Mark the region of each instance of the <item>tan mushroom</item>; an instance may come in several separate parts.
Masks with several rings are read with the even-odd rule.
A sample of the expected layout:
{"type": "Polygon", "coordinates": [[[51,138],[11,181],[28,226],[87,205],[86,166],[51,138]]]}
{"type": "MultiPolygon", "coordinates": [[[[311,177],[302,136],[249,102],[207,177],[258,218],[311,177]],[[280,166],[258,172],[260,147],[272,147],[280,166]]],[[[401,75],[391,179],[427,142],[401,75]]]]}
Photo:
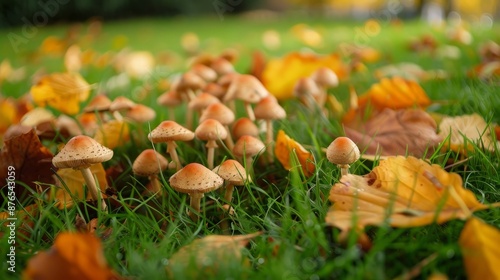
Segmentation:
{"type": "Polygon", "coordinates": [[[234,122],[234,123],[232,127],[232,135],[236,140],[245,135],[249,135],[257,138],[259,135],[259,129],[255,123],[248,118],[247,117],[243,117],[234,122]]]}
{"type": "Polygon", "coordinates": [[[154,194],[157,193],[161,195],[163,194],[163,190],[159,182],[158,174],[160,173],[168,167],[168,160],[159,153],[152,149],[146,149],[136,158],[133,164],[132,169],[134,174],[140,176],[147,177],[150,181],[151,187],[149,191],[154,194]]]}
{"type": "Polygon", "coordinates": [[[283,119],[286,118],[286,113],[284,109],[279,104],[274,96],[268,96],[263,99],[258,103],[254,109],[256,119],[260,119],[265,120],[266,124],[266,142],[269,160],[271,162],[273,162],[273,150],[272,143],[274,138],[273,133],[273,120],[283,119]]]}
{"type": "Polygon", "coordinates": [[[91,194],[92,198],[100,203],[101,209],[102,211],[106,211],[107,207],[105,201],[101,199],[101,193],[97,188],[94,178],[90,170],[90,165],[100,163],[107,161],[113,157],[113,151],[103,146],[93,139],[87,136],[80,135],[72,138],[68,142],[64,147],[52,160],[53,165],[58,168],[72,168],[78,170],[80,170],[91,194]]]}
{"type": "Polygon", "coordinates": [[[325,67],[320,67],[310,76],[316,83],[320,89],[320,95],[318,95],[317,100],[320,108],[323,109],[327,98],[327,89],[333,87],[337,87],[339,82],[338,78],[334,71],[329,68],[325,67]]]}
{"type": "Polygon", "coordinates": [[[220,122],[226,129],[228,136],[224,142],[230,151],[234,147],[234,143],[230,134],[229,125],[235,120],[235,116],[232,110],[231,110],[226,106],[222,103],[215,103],[208,106],[202,114],[199,121],[202,122],[207,119],[214,119],[220,122]]]}
{"type": "Polygon", "coordinates": [[[243,186],[246,181],[251,181],[250,177],[247,174],[243,166],[236,160],[228,159],[218,166],[213,169],[213,171],[224,179],[227,183],[224,198],[229,203],[232,199],[232,195],[234,190],[234,186],[243,186]]]}
{"type": "MultiPolygon", "coordinates": [[[[265,150],[265,146],[262,141],[254,137],[246,135],[239,138],[235,145],[233,149],[233,153],[237,156],[243,160],[244,159],[247,171],[252,171],[252,165],[253,157],[265,150]]],[[[247,172],[250,173],[252,172],[247,172]]]]}
{"type": "Polygon", "coordinates": [[[319,97],[321,90],[313,79],[309,77],[305,77],[298,80],[294,88],[294,94],[308,109],[312,110],[316,108],[317,101],[316,101],[319,97]]]}
{"type": "Polygon", "coordinates": [[[254,76],[245,74],[241,74],[236,76],[232,81],[222,101],[225,102],[235,99],[243,100],[247,114],[250,120],[254,121],[255,119],[254,113],[250,104],[254,104],[257,103],[265,97],[269,95],[269,93],[259,80],[254,76]]]}
{"type": "Polygon", "coordinates": [[[337,137],[328,147],[326,152],[327,158],[331,163],[336,164],[340,168],[341,172],[341,176],[349,174],[349,168],[351,164],[357,161],[360,157],[360,152],[357,146],[352,140],[347,137],[337,137]]]}
{"type": "Polygon", "coordinates": [[[218,140],[224,140],[228,136],[227,132],[225,128],[221,123],[216,120],[212,119],[207,119],[200,123],[200,124],[195,131],[195,137],[203,141],[207,141],[206,147],[208,148],[207,155],[207,165],[209,169],[212,169],[214,165],[214,154],[215,150],[218,146],[216,142],[218,140]]]}
{"type": "Polygon", "coordinates": [[[116,98],[115,98],[111,104],[110,105],[109,109],[113,114],[116,120],[120,121],[124,120],[123,119],[121,112],[125,112],[129,110],[134,107],[136,103],[126,97],[120,96],[116,98]]]}
{"type": "Polygon", "coordinates": [[[175,111],[174,109],[182,103],[182,99],[178,92],[174,90],[170,90],[160,95],[157,99],[157,103],[162,106],[168,107],[169,109],[169,120],[174,121],[175,121],[175,111]]]}
{"type": "Polygon", "coordinates": [[[154,130],[149,133],[148,138],[154,143],[158,143],[167,142],[167,152],[171,157],[173,162],[175,162],[177,170],[181,170],[182,166],[177,154],[176,149],[177,145],[174,141],[190,141],[194,139],[194,133],[184,127],[173,121],[162,121],[154,130]]]}
{"type": "Polygon", "coordinates": [[[189,215],[193,221],[197,221],[200,210],[200,202],[205,193],[215,190],[222,186],[224,181],[221,177],[202,165],[197,163],[190,163],[180,170],[171,176],[169,180],[170,186],[179,192],[190,194],[190,205],[193,211],[190,211],[189,215]]]}

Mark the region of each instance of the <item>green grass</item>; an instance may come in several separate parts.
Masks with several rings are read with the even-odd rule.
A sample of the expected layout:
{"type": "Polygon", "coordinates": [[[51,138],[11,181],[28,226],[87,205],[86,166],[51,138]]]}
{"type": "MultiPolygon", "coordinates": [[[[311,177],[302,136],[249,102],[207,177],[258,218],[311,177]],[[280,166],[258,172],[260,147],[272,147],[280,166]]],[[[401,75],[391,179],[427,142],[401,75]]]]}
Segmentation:
{"type": "MultiPolygon", "coordinates": [[[[432,255],[436,258],[423,268],[419,278],[425,278],[435,272],[445,273],[452,279],[465,279],[462,257],[457,241],[465,222],[456,220],[440,225],[401,229],[384,226],[367,228],[366,232],[373,242],[373,247],[367,253],[357,246],[354,234],[345,245],[335,241],[340,231],[325,225],[325,217],[330,204],[327,199],[330,188],[339,178],[339,170],[327,161],[321,149],[343,132],[339,120],[321,118],[300,106],[295,100],[282,103],[288,114],[287,120],[276,123],[275,130],[284,129],[289,136],[312,149],[316,159],[317,170],[314,176],[306,179],[297,167],[287,172],[279,163],[262,165],[258,160],[254,162],[255,174],[254,182],[236,189],[233,201],[237,217],[230,221],[232,234],[245,234],[262,231],[262,235],[254,239],[243,253],[246,264],[229,260],[213,279],[239,279],[242,275],[252,279],[390,279],[406,273],[420,262],[432,255]]],[[[136,279],[162,279],[166,277],[165,269],[173,253],[196,238],[212,234],[220,234],[221,195],[217,192],[206,194],[204,212],[199,222],[192,222],[185,213],[190,204],[187,196],[177,193],[168,186],[168,178],[175,172],[165,171],[161,180],[167,193],[163,198],[148,198],[140,196],[148,179],[132,176],[131,164],[141,151],[152,146],[144,137],[135,139],[116,149],[114,157],[105,167],[122,164],[123,170],[113,183],[119,202],[135,207],[112,207],[110,215],[96,214],[95,207],[86,203],[66,210],[57,210],[51,201],[44,201],[43,195],[19,203],[24,206],[37,202],[42,213],[24,238],[18,230],[17,267],[19,272],[35,253],[48,249],[59,232],[75,230],[75,218],[78,213],[85,218],[98,217],[100,224],[112,229],[111,235],[102,243],[108,264],[122,275],[136,279]]],[[[363,28],[363,22],[341,22],[323,19],[284,18],[273,20],[252,21],[227,16],[223,22],[213,18],[176,18],[161,20],[147,19],[105,23],[100,37],[89,46],[100,53],[116,49],[113,42],[117,36],[127,36],[127,46],[134,50],[148,50],[155,54],[168,49],[180,55],[180,63],[151,74],[153,83],[187,67],[187,56],[182,50],[179,41],[184,32],[196,32],[200,37],[202,49],[215,54],[228,47],[238,49],[241,55],[235,67],[245,73],[250,68],[250,54],[256,50],[262,50],[261,33],[268,29],[275,29],[282,34],[282,47],[275,51],[263,51],[269,57],[280,56],[288,52],[304,48],[289,29],[295,24],[301,22],[323,29],[324,46],[315,50],[322,53],[336,52],[340,43],[354,41],[357,28],[363,28]]],[[[399,27],[381,21],[381,33],[371,37],[366,43],[382,51],[382,60],[368,65],[368,72],[356,74],[331,92],[347,105],[348,85],[353,84],[359,93],[365,92],[375,80],[370,71],[385,64],[405,61],[418,63],[425,69],[443,68],[454,75],[448,80],[423,82],[422,86],[433,100],[448,100],[452,102],[431,107],[431,111],[452,115],[478,113],[490,122],[500,122],[500,93],[497,85],[466,77],[465,72],[479,62],[476,49],[479,43],[487,39],[500,40],[500,25],[485,31],[473,25],[474,43],[470,46],[459,46],[463,56],[457,60],[441,59],[409,52],[406,48],[407,41],[423,34],[434,34],[441,43],[447,42],[441,31],[416,22],[405,22],[399,27]]],[[[476,149],[468,162],[450,169],[462,176],[465,188],[472,190],[481,202],[500,202],[499,150],[491,153],[476,149]]],[[[43,66],[48,72],[63,71],[62,57],[37,57],[33,54],[48,35],[64,36],[67,25],[45,26],[16,54],[10,46],[7,35],[21,30],[0,30],[0,59],[8,58],[15,67],[25,66],[29,75],[43,66]]],[[[133,95],[142,85],[140,81],[133,81],[127,89],[109,93],[112,97],[123,94],[154,108],[158,115],[155,121],[143,126],[144,132],[154,127],[167,117],[167,111],[156,104],[156,98],[161,92],[155,88],[146,96],[133,95]]],[[[205,162],[203,142],[178,145],[182,157],[188,162],[205,162]]],[[[116,74],[111,67],[99,68],[90,66],[81,71],[89,83],[103,83],[116,74]]],[[[2,83],[0,89],[2,95],[18,97],[29,91],[30,83],[26,80],[19,83],[2,83]]],[[[475,214],[492,225],[500,228],[500,210],[492,209],[475,214]]],[[[351,166],[351,172],[360,175],[368,173],[374,164],[368,161],[361,161],[351,166]]],[[[456,159],[456,155],[442,152],[432,156],[434,162],[445,166],[447,158],[456,159]]],[[[3,261],[0,279],[12,277],[3,261]]],[[[1,252],[8,250],[5,235],[0,241],[1,252]]],[[[188,271],[176,271],[175,278],[183,279],[188,271]]],[[[157,150],[164,153],[165,145],[155,145],[157,150]]],[[[228,155],[219,152],[218,162],[228,155]]],[[[49,147],[55,152],[55,144],[46,142],[49,147]]],[[[176,113],[180,117],[184,115],[181,107],[176,113]]]]}

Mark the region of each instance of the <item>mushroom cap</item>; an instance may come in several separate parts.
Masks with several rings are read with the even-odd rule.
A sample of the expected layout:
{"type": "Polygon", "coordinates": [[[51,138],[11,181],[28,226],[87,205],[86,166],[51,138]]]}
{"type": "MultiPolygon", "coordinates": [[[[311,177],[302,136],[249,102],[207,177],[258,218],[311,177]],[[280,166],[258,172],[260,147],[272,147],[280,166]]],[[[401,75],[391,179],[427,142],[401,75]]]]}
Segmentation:
{"type": "Polygon", "coordinates": [[[148,134],[148,138],[154,143],[158,143],[172,141],[189,141],[194,139],[194,133],[186,128],[180,125],[174,121],[164,121],[158,125],[155,129],[148,134]]]}
{"type": "Polygon", "coordinates": [[[347,137],[337,137],[328,147],[326,152],[327,158],[331,163],[341,165],[351,164],[358,160],[360,156],[360,152],[357,146],[352,140],[347,137]]]}
{"type": "Polygon", "coordinates": [[[159,153],[152,149],[146,149],[136,158],[134,162],[132,167],[133,173],[139,176],[150,176],[159,173],[164,170],[168,167],[168,160],[159,153]]]}
{"type": "Polygon", "coordinates": [[[112,158],[113,154],[112,150],[102,145],[92,138],[84,135],[72,137],[64,147],[52,160],[53,165],[58,168],[73,168],[75,169],[86,168],[93,164],[104,162],[112,158]]]}
{"type": "Polygon", "coordinates": [[[222,139],[223,140],[227,138],[227,131],[223,125],[218,121],[214,119],[207,119],[205,120],[199,124],[195,131],[195,136],[199,139],[205,141],[222,139]]]}
{"type": "Polygon", "coordinates": [[[215,59],[211,62],[210,67],[220,76],[230,73],[235,72],[234,66],[227,60],[224,58],[220,57],[215,59]]]}
{"type": "Polygon", "coordinates": [[[185,72],[181,77],[176,89],[179,93],[183,93],[189,90],[191,90],[195,91],[201,89],[205,87],[206,83],[201,77],[192,72],[185,72]]]}
{"type": "Polygon", "coordinates": [[[239,119],[233,124],[232,131],[232,132],[234,139],[239,139],[241,136],[248,135],[255,137],[258,137],[259,133],[259,129],[255,123],[248,118],[247,117],[243,117],[239,119]]]}
{"type": "Polygon", "coordinates": [[[316,96],[319,94],[320,90],[318,86],[314,80],[312,78],[308,77],[303,77],[305,78],[300,78],[295,85],[293,92],[296,97],[308,96],[308,95],[312,96],[316,96]]]}
{"type": "Polygon", "coordinates": [[[157,103],[160,105],[170,107],[174,107],[182,103],[182,99],[178,92],[174,90],[170,90],[160,95],[157,99],[157,103]]]}
{"type": "Polygon", "coordinates": [[[234,99],[239,99],[245,102],[252,103],[257,103],[265,97],[269,95],[269,93],[262,83],[258,80],[255,76],[247,74],[240,74],[235,77],[231,83],[223,99],[224,102],[234,99]]]}
{"type": "Polygon", "coordinates": [[[272,120],[278,119],[282,119],[286,118],[286,113],[282,106],[280,106],[274,96],[269,96],[264,98],[255,106],[254,111],[255,116],[257,119],[272,120]]]}
{"type": "Polygon", "coordinates": [[[112,111],[129,110],[137,104],[133,102],[133,101],[123,96],[118,96],[120,97],[115,98],[111,104],[110,103],[109,110],[112,111]]]}
{"type": "Polygon", "coordinates": [[[311,77],[319,86],[324,87],[334,87],[338,86],[339,80],[338,82],[338,77],[334,71],[329,68],[325,67],[319,67],[311,76],[311,77]]]}
{"type": "Polygon", "coordinates": [[[247,157],[250,156],[250,157],[255,155],[265,149],[265,147],[264,143],[260,140],[252,136],[248,135],[244,135],[238,139],[233,148],[233,151],[235,155],[240,156],[246,155],[247,157]]]}
{"type": "Polygon", "coordinates": [[[141,123],[152,121],[156,116],[156,112],[151,108],[142,104],[138,104],[133,107],[126,113],[126,117],[136,122],[141,123]]]}
{"type": "Polygon", "coordinates": [[[91,112],[98,111],[96,112],[108,111],[112,103],[110,99],[105,95],[104,94],[100,94],[96,96],[87,104],[87,106],[83,108],[83,112],[91,112]]]}
{"type": "Polygon", "coordinates": [[[188,103],[188,108],[196,110],[199,110],[204,109],[210,105],[214,103],[220,103],[220,100],[216,97],[215,96],[205,92],[202,92],[193,99],[188,103]]]}
{"type": "Polygon", "coordinates": [[[174,174],[170,177],[169,182],[170,184],[176,191],[189,194],[196,193],[206,193],[217,189],[222,186],[224,181],[223,178],[218,175],[212,171],[202,165],[198,163],[190,163],[174,174]]]}
{"type": "Polygon", "coordinates": [[[222,97],[225,94],[226,90],[224,87],[216,83],[209,83],[205,86],[204,90],[205,92],[210,94],[218,98],[222,97]]]}
{"type": "Polygon", "coordinates": [[[202,122],[207,119],[214,119],[218,121],[223,125],[227,125],[231,123],[235,120],[235,115],[232,110],[222,103],[215,103],[210,105],[209,105],[201,115],[199,121],[202,122]]]}
{"type": "Polygon", "coordinates": [[[38,107],[31,110],[24,114],[20,121],[20,124],[26,126],[34,127],[42,123],[48,122],[52,122],[56,119],[52,112],[42,107],[38,107]]]}
{"type": "Polygon", "coordinates": [[[197,75],[207,82],[211,82],[216,80],[217,78],[217,73],[211,68],[205,65],[201,64],[197,64],[193,66],[192,66],[190,70],[190,72],[191,72],[197,75]]]}
{"type": "Polygon", "coordinates": [[[240,186],[244,184],[246,180],[251,180],[247,174],[243,166],[236,160],[228,159],[218,166],[213,169],[213,171],[220,176],[225,180],[234,185],[240,186]]]}

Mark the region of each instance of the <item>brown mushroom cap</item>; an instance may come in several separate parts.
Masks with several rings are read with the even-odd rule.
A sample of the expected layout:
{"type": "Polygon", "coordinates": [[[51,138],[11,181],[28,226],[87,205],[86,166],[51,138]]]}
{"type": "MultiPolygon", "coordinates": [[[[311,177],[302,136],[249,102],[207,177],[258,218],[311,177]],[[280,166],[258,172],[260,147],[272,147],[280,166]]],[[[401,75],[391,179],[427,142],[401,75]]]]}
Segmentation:
{"type": "Polygon", "coordinates": [[[133,107],[126,113],[126,117],[136,122],[141,123],[152,121],[156,116],[156,112],[151,108],[142,104],[138,104],[133,107]]]}
{"type": "Polygon", "coordinates": [[[264,143],[260,140],[252,136],[247,135],[243,135],[245,136],[240,137],[235,144],[233,150],[234,154],[238,156],[242,156],[246,154],[247,158],[255,155],[262,151],[265,147],[264,143]]]}
{"type": "Polygon", "coordinates": [[[133,102],[133,101],[125,97],[121,96],[115,98],[111,104],[110,103],[109,110],[112,111],[129,110],[137,104],[133,102]]]}
{"type": "Polygon", "coordinates": [[[233,124],[232,130],[232,134],[234,138],[235,139],[239,139],[241,136],[248,135],[255,137],[258,137],[259,133],[259,129],[255,123],[248,118],[244,117],[243,117],[239,119],[233,124]]]}
{"type": "Polygon", "coordinates": [[[195,131],[195,136],[199,139],[204,141],[215,140],[219,140],[219,139],[223,140],[227,138],[227,131],[223,125],[218,121],[213,119],[207,119],[202,122],[198,126],[195,131]]]}
{"type": "Polygon", "coordinates": [[[201,122],[207,119],[214,119],[218,121],[223,125],[227,125],[233,122],[235,118],[233,111],[227,107],[227,106],[222,103],[215,103],[210,105],[205,109],[205,110],[200,117],[200,122],[201,122]]]}
{"type": "Polygon", "coordinates": [[[226,90],[224,87],[216,83],[209,83],[204,87],[204,91],[218,98],[220,98],[225,94],[226,90]]]}
{"type": "Polygon", "coordinates": [[[193,66],[192,66],[190,70],[190,72],[191,72],[197,75],[207,82],[211,82],[216,80],[217,78],[217,73],[211,68],[205,65],[201,64],[197,64],[193,66]]]}
{"type": "Polygon", "coordinates": [[[136,158],[134,162],[132,167],[133,173],[139,176],[150,176],[159,173],[164,170],[168,167],[168,160],[159,153],[152,149],[146,149],[136,158]]]}
{"type": "Polygon", "coordinates": [[[162,94],[157,98],[157,102],[159,105],[173,107],[178,105],[182,103],[182,99],[178,92],[174,90],[171,90],[162,94]]]}
{"type": "Polygon", "coordinates": [[[164,121],[158,125],[155,129],[148,134],[148,138],[154,143],[158,143],[170,141],[189,141],[194,139],[194,133],[186,128],[180,125],[174,121],[164,121]]]}
{"type": "Polygon", "coordinates": [[[252,103],[258,103],[260,100],[269,95],[269,93],[263,85],[255,76],[247,74],[240,74],[235,77],[231,83],[223,99],[224,102],[234,99],[239,99],[245,102],[252,103]]]}
{"type": "Polygon", "coordinates": [[[275,98],[274,96],[268,96],[263,99],[255,106],[254,110],[255,116],[258,119],[271,120],[279,119],[283,119],[286,117],[286,113],[284,109],[279,104],[275,98]]]}
{"type": "Polygon", "coordinates": [[[315,81],[311,78],[310,77],[306,77],[298,80],[294,88],[294,95],[297,97],[308,96],[308,95],[312,96],[316,96],[319,94],[320,90],[318,86],[315,81]]]}
{"type": "Polygon", "coordinates": [[[357,146],[352,140],[347,137],[337,137],[328,147],[326,152],[327,158],[331,163],[341,165],[348,165],[353,163],[358,160],[360,156],[360,152],[357,146]]]}
{"type": "Polygon", "coordinates": [[[204,109],[210,105],[216,103],[220,103],[220,100],[216,97],[215,96],[205,92],[202,92],[188,103],[188,108],[196,110],[199,110],[204,109]]]}
{"type": "Polygon", "coordinates": [[[235,72],[234,66],[227,60],[223,58],[216,58],[211,62],[210,67],[220,76],[230,73],[235,72]]]}
{"type": "Polygon", "coordinates": [[[112,150],[102,145],[92,138],[83,135],[72,137],[64,147],[52,160],[53,165],[58,168],[72,168],[77,169],[89,167],[90,165],[106,161],[112,158],[113,154],[112,150]]]}
{"type": "Polygon", "coordinates": [[[176,88],[176,92],[183,93],[189,90],[195,91],[201,89],[205,87],[206,83],[201,77],[192,72],[187,72],[182,75],[178,84],[176,88]]]}
{"type": "Polygon", "coordinates": [[[240,186],[244,184],[247,179],[250,180],[250,178],[247,174],[243,166],[236,160],[228,159],[218,166],[213,169],[213,171],[220,176],[225,180],[234,185],[240,186]]]}
{"type": "Polygon", "coordinates": [[[112,103],[110,99],[105,95],[101,94],[99,94],[92,99],[83,110],[83,112],[92,112],[96,111],[100,112],[104,111],[108,111],[112,103]]]}
{"type": "Polygon", "coordinates": [[[325,67],[319,67],[311,76],[311,78],[321,87],[334,87],[338,86],[339,80],[338,82],[338,77],[335,72],[329,68],[325,67]]]}
{"type": "Polygon", "coordinates": [[[169,180],[170,185],[177,191],[184,193],[206,193],[217,189],[222,186],[224,181],[223,178],[218,175],[202,165],[198,163],[190,163],[180,170],[171,176],[169,180]]]}

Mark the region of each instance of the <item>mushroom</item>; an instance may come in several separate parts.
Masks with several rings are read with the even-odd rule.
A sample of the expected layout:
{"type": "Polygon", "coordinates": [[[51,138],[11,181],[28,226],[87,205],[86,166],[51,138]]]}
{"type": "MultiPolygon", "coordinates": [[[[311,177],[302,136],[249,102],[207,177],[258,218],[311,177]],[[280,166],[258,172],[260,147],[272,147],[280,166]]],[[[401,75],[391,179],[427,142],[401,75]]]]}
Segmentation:
{"type": "Polygon", "coordinates": [[[107,206],[105,201],[100,198],[100,192],[97,188],[94,178],[89,167],[93,164],[101,163],[107,161],[113,157],[113,151],[102,145],[90,137],[83,135],[72,137],[64,147],[52,160],[53,165],[58,168],[72,168],[76,170],[80,170],[89,189],[92,199],[100,202],[101,210],[106,212],[107,206]]]}
{"type": "Polygon", "coordinates": [[[340,168],[341,172],[341,176],[349,174],[349,166],[360,158],[360,152],[356,144],[352,140],[347,137],[337,137],[328,147],[326,152],[327,158],[331,163],[336,164],[340,168]]]}
{"type": "Polygon", "coordinates": [[[232,135],[236,140],[245,135],[249,135],[257,138],[259,135],[259,129],[255,123],[248,118],[247,117],[243,117],[234,122],[234,123],[232,127],[232,135]]]}
{"type": "Polygon", "coordinates": [[[254,121],[255,119],[254,113],[250,104],[253,103],[258,103],[260,100],[269,95],[269,93],[259,80],[254,76],[246,74],[242,74],[236,76],[232,81],[223,99],[224,103],[233,99],[241,99],[244,103],[247,114],[250,120],[254,121]]]}
{"type": "Polygon", "coordinates": [[[305,77],[298,80],[294,88],[294,94],[308,109],[312,110],[315,108],[315,104],[317,104],[316,100],[320,94],[321,91],[316,83],[313,79],[309,77],[305,77]]]}
{"type": "Polygon", "coordinates": [[[224,141],[228,149],[230,150],[234,147],[234,143],[230,134],[229,125],[235,120],[235,116],[233,112],[226,106],[222,103],[215,103],[208,106],[202,114],[199,121],[202,122],[207,119],[214,119],[220,122],[226,129],[228,136],[224,141]]]}
{"type": "Polygon", "coordinates": [[[233,153],[240,158],[245,159],[245,163],[247,170],[252,170],[252,157],[260,153],[265,147],[264,143],[260,140],[252,136],[246,135],[239,138],[235,145],[233,149],[233,153]]]}
{"type": "Polygon", "coordinates": [[[211,68],[217,73],[219,77],[229,73],[231,73],[235,72],[234,66],[227,60],[224,58],[219,57],[212,61],[211,65],[210,63],[210,68],[211,68]]]}
{"type": "Polygon", "coordinates": [[[158,175],[160,173],[168,167],[168,160],[159,153],[152,149],[146,149],[136,158],[133,164],[132,169],[134,174],[140,176],[148,177],[150,181],[151,186],[150,191],[153,193],[158,193],[162,194],[162,190],[161,186],[159,182],[158,175]]]}
{"type": "Polygon", "coordinates": [[[240,186],[244,185],[247,180],[251,181],[250,177],[247,174],[243,166],[236,160],[228,159],[218,166],[213,169],[213,171],[224,179],[227,183],[224,198],[229,203],[232,199],[232,195],[234,190],[234,186],[240,186]]]}
{"type": "Polygon", "coordinates": [[[136,105],[134,102],[127,98],[123,96],[118,96],[120,97],[115,98],[111,104],[110,103],[109,109],[113,114],[116,120],[120,121],[124,120],[120,112],[127,111],[134,107],[136,105]]]}
{"type": "Polygon", "coordinates": [[[205,65],[201,64],[195,64],[195,65],[191,67],[190,72],[191,72],[197,75],[207,82],[212,82],[216,80],[217,78],[217,73],[211,68],[205,65]]]}
{"type": "Polygon", "coordinates": [[[273,149],[272,145],[273,139],[273,125],[272,120],[283,119],[287,116],[285,110],[281,107],[277,101],[274,96],[268,96],[261,100],[254,109],[256,119],[264,119],[266,123],[266,142],[269,159],[270,162],[273,162],[273,149]]]}
{"type": "MultiPolygon", "coordinates": [[[[184,97],[185,97],[187,102],[193,100],[196,96],[198,91],[200,91],[205,87],[206,83],[202,78],[195,74],[191,72],[187,72],[182,75],[178,84],[175,90],[180,93],[184,97]]],[[[193,111],[188,107],[186,111],[186,122],[185,124],[188,129],[191,129],[192,125],[193,117],[193,111]]]]}
{"type": "Polygon", "coordinates": [[[138,128],[137,135],[138,133],[139,137],[143,137],[144,133],[143,132],[143,128],[142,124],[150,121],[154,120],[156,116],[156,112],[151,108],[142,104],[137,104],[128,111],[127,112],[125,116],[127,120],[128,119],[136,123],[138,128]]]}
{"type": "Polygon", "coordinates": [[[157,103],[162,106],[169,107],[169,120],[174,121],[175,121],[175,110],[174,112],[175,107],[176,107],[182,103],[182,99],[178,92],[174,90],[170,90],[160,95],[157,99],[157,103]]]}
{"type": "Polygon", "coordinates": [[[155,143],[167,142],[167,153],[169,153],[171,157],[173,162],[175,162],[177,170],[181,170],[182,166],[178,157],[176,150],[177,145],[176,145],[175,141],[190,141],[194,139],[194,133],[173,121],[163,121],[152,131],[148,135],[148,139],[155,143]]]}
{"type": "Polygon", "coordinates": [[[205,108],[214,103],[220,103],[220,100],[216,97],[208,93],[204,92],[202,92],[188,103],[188,107],[189,109],[198,111],[198,112],[200,116],[201,114],[205,108]]]}
{"type": "Polygon", "coordinates": [[[198,163],[190,163],[170,177],[169,182],[173,189],[179,192],[190,194],[190,207],[194,210],[189,213],[189,215],[193,221],[198,221],[198,213],[200,213],[200,202],[205,193],[215,190],[222,186],[224,181],[220,176],[198,163]]]}
{"type": "Polygon", "coordinates": [[[221,123],[216,120],[212,119],[206,119],[199,125],[195,131],[195,136],[199,139],[203,141],[207,141],[206,147],[208,148],[207,157],[207,164],[209,169],[212,169],[214,164],[214,156],[215,148],[218,148],[216,141],[219,140],[223,140],[227,138],[228,134],[226,129],[221,123]]]}
{"type": "Polygon", "coordinates": [[[318,104],[321,109],[323,108],[327,98],[327,89],[331,87],[337,87],[339,82],[338,77],[334,71],[329,68],[325,67],[320,67],[310,76],[314,80],[321,90],[320,91],[320,95],[318,95],[317,100],[318,104]]]}

